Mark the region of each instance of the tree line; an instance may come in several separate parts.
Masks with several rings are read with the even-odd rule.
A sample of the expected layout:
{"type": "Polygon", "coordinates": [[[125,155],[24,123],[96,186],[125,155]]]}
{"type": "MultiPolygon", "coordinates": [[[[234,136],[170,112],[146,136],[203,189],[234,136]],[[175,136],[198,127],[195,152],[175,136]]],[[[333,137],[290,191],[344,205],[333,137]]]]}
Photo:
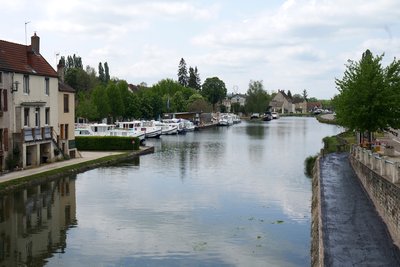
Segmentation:
{"type": "MultiPolygon", "coordinates": [[[[227,108],[221,103],[227,97],[227,91],[225,83],[217,77],[206,78],[202,84],[197,66],[187,68],[186,62],[182,57],[179,62],[177,76],[177,81],[170,79],[164,79],[149,87],[144,83],[137,85],[128,84],[125,80],[121,80],[117,78],[111,78],[108,62],[99,62],[97,71],[88,65],[83,69],[82,59],[78,56],[61,57],[59,63],[65,66],[64,70],[65,82],[76,90],[76,116],[88,119],[90,121],[99,121],[107,117],[110,121],[137,119],[159,119],[164,113],[181,112],[205,112],[218,111],[225,112],[227,108]]],[[[246,103],[244,107],[236,103],[231,104],[231,112],[239,113],[266,112],[268,105],[274,94],[268,94],[263,85],[263,81],[250,81],[246,96],[246,103]]],[[[293,98],[302,96],[294,94],[293,98]]]]}

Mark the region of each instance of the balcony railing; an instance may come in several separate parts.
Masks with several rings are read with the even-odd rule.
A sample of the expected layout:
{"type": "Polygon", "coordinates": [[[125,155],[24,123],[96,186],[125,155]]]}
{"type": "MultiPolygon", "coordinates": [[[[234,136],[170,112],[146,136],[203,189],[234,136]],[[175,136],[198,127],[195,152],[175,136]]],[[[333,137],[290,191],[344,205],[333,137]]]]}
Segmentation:
{"type": "Polygon", "coordinates": [[[36,142],[46,140],[51,140],[52,138],[53,127],[47,126],[45,127],[36,127],[32,128],[28,127],[24,127],[22,130],[23,141],[26,142],[36,142]]]}

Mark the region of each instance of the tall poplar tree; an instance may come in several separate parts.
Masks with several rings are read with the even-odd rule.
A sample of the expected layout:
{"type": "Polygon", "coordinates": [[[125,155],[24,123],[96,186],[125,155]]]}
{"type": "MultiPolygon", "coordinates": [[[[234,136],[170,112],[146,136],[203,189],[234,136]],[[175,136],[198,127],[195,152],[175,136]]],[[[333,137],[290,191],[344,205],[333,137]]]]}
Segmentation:
{"type": "Polygon", "coordinates": [[[110,77],[108,64],[106,61],[104,64],[104,73],[105,71],[104,76],[105,74],[104,78],[106,83],[108,83],[110,81],[110,77]]]}
{"type": "Polygon", "coordinates": [[[184,59],[182,58],[181,58],[178,69],[178,82],[183,86],[188,86],[188,73],[186,63],[184,59]]]}
{"type": "Polygon", "coordinates": [[[99,80],[104,83],[105,81],[105,74],[103,66],[101,62],[99,62],[98,69],[99,76],[99,80]]]}

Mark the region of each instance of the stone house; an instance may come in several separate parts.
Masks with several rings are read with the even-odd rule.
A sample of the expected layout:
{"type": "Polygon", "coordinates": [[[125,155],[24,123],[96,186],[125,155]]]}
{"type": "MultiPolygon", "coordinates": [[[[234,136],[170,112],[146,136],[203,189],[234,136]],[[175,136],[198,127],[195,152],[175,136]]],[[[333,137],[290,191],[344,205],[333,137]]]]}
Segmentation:
{"type": "Polygon", "coordinates": [[[246,100],[246,95],[242,94],[234,94],[236,95],[227,96],[222,102],[222,106],[223,104],[226,108],[226,111],[229,112],[233,111],[232,110],[232,105],[238,103],[241,107],[245,106],[246,100]]]}
{"type": "MultiPolygon", "coordinates": [[[[23,168],[53,161],[60,156],[59,137],[60,130],[59,126],[59,83],[57,73],[40,53],[40,38],[35,34],[31,38],[31,45],[24,45],[0,40],[0,66],[1,80],[0,87],[2,95],[2,104],[3,112],[0,119],[1,139],[1,170],[5,169],[5,160],[7,156],[16,155],[16,151],[19,152],[19,166],[23,168]]],[[[70,107],[71,111],[75,109],[72,102],[70,107]]],[[[67,127],[73,128],[73,124],[67,127]]],[[[73,138],[73,135],[67,138],[73,138]]]]}
{"type": "Polygon", "coordinates": [[[293,102],[296,114],[297,113],[307,113],[307,101],[303,99],[299,100],[301,99],[294,99],[293,102]]]}
{"type": "Polygon", "coordinates": [[[272,112],[277,112],[282,114],[287,113],[294,113],[295,111],[295,106],[292,102],[292,99],[282,90],[278,90],[278,93],[274,96],[269,105],[272,112]]]}

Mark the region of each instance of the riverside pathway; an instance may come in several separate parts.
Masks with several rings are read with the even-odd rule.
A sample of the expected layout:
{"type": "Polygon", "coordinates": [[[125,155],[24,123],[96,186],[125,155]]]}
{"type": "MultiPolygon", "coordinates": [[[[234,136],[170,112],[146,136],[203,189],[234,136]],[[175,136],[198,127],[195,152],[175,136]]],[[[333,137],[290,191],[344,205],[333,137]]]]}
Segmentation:
{"type": "Polygon", "coordinates": [[[320,164],[321,208],[323,240],[324,246],[324,266],[400,266],[400,252],[397,246],[394,245],[385,225],[378,214],[351,167],[349,162],[347,153],[338,154],[334,153],[322,158],[320,164]]]}
{"type": "Polygon", "coordinates": [[[73,165],[93,160],[112,155],[120,154],[123,152],[97,152],[86,151],[80,152],[82,157],[72,159],[68,160],[51,163],[40,165],[40,166],[12,172],[0,175],[0,183],[32,175],[43,172],[60,168],[67,166],[73,165]]]}

